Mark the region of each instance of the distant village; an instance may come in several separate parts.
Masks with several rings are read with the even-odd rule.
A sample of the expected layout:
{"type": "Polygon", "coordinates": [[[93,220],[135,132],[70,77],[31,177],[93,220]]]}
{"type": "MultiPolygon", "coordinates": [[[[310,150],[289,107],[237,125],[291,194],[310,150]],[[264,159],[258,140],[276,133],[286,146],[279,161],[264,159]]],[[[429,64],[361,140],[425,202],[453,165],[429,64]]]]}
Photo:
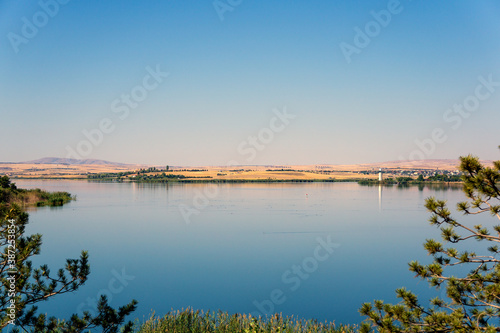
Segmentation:
{"type": "MultiPolygon", "coordinates": [[[[421,175],[424,177],[429,177],[437,175],[454,176],[459,176],[463,174],[457,170],[453,171],[434,169],[382,169],[382,174],[383,172],[384,177],[392,177],[390,176],[397,177],[403,176],[410,177],[417,177],[421,175]]],[[[380,170],[374,170],[367,171],[349,171],[355,173],[368,175],[373,174],[379,174],[380,170]]]]}
{"type": "Polygon", "coordinates": [[[378,176],[378,181],[387,180],[397,180],[399,181],[404,180],[408,181],[412,179],[420,181],[426,180],[433,181],[460,181],[460,177],[463,173],[458,170],[453,170],[426,168],[405,169],[399,168],[370,168],[370,170],[334,170],[327,166],[318,166],[314,172],[324,174],[337,173],[341,172],[346,173],[362,175],[373,175],[378,176]]]}
{"type": "Polygon", "coordinates": [[[455,176],[459,176],[463,173],[457,170],[429,169],[430,168],[422,169],[417,168],[415,169],[389,168],[380,168],[382,169],[372,168],[369,170],[354,171],[352,170],[334,170],[334,168],[330,166],[316,166],[315,171],[319,173],[323,173],[344,172],[367,175],[378,175],[381,170],[385,177],[399,177],[403,176],[410,177],[417,177],[421,175],[424,177],[428,177],[438,175],[455,176]]]}

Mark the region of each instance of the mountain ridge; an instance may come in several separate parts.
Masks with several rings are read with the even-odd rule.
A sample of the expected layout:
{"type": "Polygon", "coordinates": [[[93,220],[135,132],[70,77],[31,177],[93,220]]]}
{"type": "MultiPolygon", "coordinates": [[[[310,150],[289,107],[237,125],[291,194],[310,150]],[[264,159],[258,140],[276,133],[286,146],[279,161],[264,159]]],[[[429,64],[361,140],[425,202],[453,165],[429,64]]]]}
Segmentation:
{"type": "MultiPolygon", "coordinates": [[[[350,164],[327,164],[323,163],[319,164],[297,165],[270,164],[254,165],[245,165],[231,166],[234,167],[275,167],[286,166],[290,167],[307,166],[311,167],[314,166],[321,167],[319,166],[338,167],[377,168],[378,167],[387,168],[408,167],[410,166],[416,168],[443,168],[458,167],[459,163],[459,159],[426,159],[422,160],[396,160],[381,162],[350,164]]],[[[115,162],[98,159],[79,159],[52,157],[44,157],[35,160],[20,162],[0,162],[0,164],[38,164],[61,165],[81,165],[104,166],[129,167],[142,167],[159,166],[154,164],[135,164],[115,162]]],[[[202,167],[216,168],[226,168],[229,166],[217,165],[206,165],[202,167]]],[[[489,160],[481,160],[482,163],[486,165],[491,165],[493,161],[489,160]]],[[[198,164],[197,166],[181,166],[186,168],[200,167],[198,164]]]]}
{"type": "Polygon", "coordinates": [[[104,165],[127,166],[131,166],[135,164],[129,164],[116,162],[112,162],[104,160],[96,159],[74,159],[68,158],[48,157],[44,157],[39,159],[28,161],[22,162],[18,162],[18,164],[53,164],[76,165],[104,165]]]}

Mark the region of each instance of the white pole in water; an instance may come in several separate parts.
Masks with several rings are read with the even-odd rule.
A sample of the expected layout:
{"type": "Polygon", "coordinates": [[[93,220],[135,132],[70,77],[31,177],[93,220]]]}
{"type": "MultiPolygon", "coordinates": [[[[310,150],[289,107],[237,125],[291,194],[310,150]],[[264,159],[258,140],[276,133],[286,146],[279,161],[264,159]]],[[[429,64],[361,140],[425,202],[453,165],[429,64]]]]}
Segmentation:
{"type": "Polygon", "coordinates": [[[379,212],[383,211],[382,210],[382,186],[383,185],[379,184],[379,212]]]}
{"type": "Polygon", "coordinates": [[[377,179],[381,182],[383,180],[382,175],[382,170],[383,169],[379,168],[379,179],[377,179]]]}

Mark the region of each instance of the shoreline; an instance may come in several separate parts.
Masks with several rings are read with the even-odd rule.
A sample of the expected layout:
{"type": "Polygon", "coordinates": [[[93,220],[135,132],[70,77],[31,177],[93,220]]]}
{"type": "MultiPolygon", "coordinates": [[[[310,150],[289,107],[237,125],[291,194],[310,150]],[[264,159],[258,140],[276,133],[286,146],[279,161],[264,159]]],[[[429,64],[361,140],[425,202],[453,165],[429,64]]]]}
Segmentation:
{"type": "Polygon", "coordinates": [[[160,180],[138,180],[126,179],[122,180],[110,178],[108,179],[92,179],[81,177],[63,178],[65,177],[12,177],[11,180],[33,180],[78,181],[85,181],[99,183],[135,183],[139,184],[143,183],[152,184],[166,184],[170,183],[175,184],[258,184],[287,183],[291,184],[312,183],[356,183],[362,186],[382,186],[387,187],[394,186],[417,185],[459,185],[463,184],[463,181],[429,181],[389,182],[380,182],[374,179],[359,178],[357,179],[274,179],[182,179],[160,180]]]}

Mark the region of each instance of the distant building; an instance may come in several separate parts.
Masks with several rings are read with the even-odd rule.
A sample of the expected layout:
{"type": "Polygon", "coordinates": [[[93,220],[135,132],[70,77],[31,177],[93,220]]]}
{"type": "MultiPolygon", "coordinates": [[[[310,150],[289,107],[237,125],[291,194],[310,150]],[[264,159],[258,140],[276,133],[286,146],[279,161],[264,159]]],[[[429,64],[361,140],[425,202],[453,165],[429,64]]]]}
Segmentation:
{"type": "Polygon", "coordinates": [[[382,174],[382,170],[383,169],[379,168],[379,179],[377,179],[381,182],[383,179],[382,174]]]}

